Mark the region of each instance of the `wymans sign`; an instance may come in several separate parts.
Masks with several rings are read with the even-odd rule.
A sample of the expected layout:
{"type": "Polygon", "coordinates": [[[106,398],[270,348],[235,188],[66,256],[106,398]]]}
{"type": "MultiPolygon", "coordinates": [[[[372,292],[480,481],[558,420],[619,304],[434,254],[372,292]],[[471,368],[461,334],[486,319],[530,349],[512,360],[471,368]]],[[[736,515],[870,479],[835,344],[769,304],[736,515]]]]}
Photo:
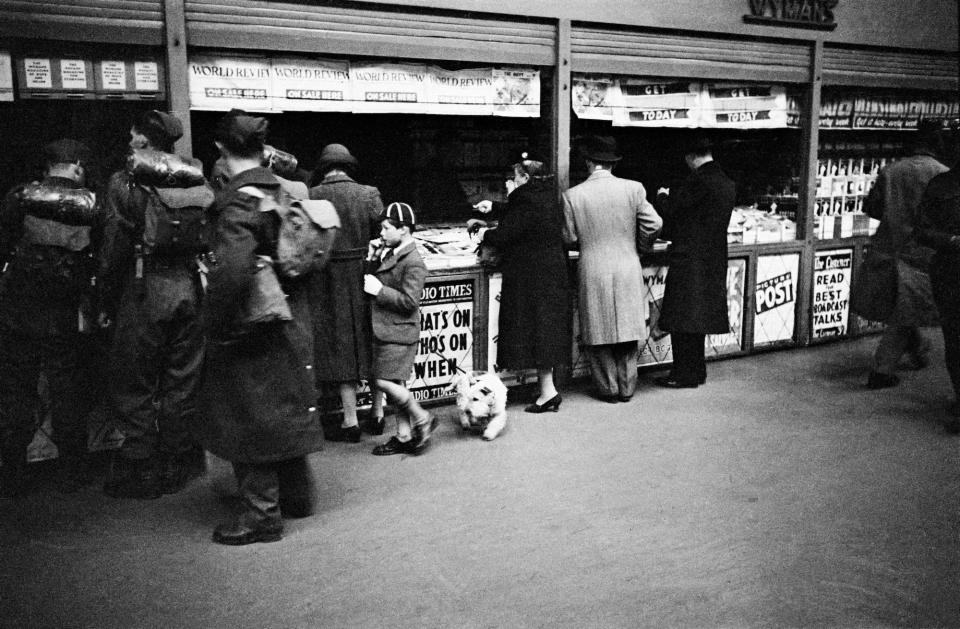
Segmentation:
{"type": "Polygon", "coordinates": [[[747,23],[828,30],[836,29],[833,10],[837,5],[839,0],[749,0],[750,14],[742,16],[747,23]]]}

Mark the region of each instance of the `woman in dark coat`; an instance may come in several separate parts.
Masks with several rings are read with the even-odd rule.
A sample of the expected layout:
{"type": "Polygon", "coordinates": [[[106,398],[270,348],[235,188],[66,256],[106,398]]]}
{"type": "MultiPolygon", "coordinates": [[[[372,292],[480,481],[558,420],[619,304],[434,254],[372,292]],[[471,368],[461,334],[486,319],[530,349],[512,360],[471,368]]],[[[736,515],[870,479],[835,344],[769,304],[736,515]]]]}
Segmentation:
{"type": "MultiPolygon", "coordinates": [[[[339,429],[328,429],[327,440],[359,442],[361,435],[357,415],[357,392],[359,381],[370,379],[372,350],[369,301],[363,293],[364,258],[368,243],[379,234],[383,206],[378,188],[361,184],[352,179],[351,174],[358,164],[345,145],[331,144],[322,149],[317,172],[324,178],[310,190],[310,198],[330,201],[337,210],[341,225],[335,241],[329,264],[309,279],[309,297],[313,319],[315,376],[318,386],[332,385],[337,387],[343,411],[343,420],[339,429]]],[[[374,392],[372,434],[383,433],[382,396],[374,392]]]]}
{"type": "Polygon", "coordinates": [[[662,238],[672,241],[663,304],[658,323],[660,328],[671,333],[674,363],[670,375],[655,379],[658,385],[670,388],[695,388],[706,381],[706,373],[704,351],[705,335],[729,332],[726,295],[727,251],[727,229],[735,200],[735,185],[713,160],[711,143],[707,138],[697,137],[686,147],[685,160],[692,173],[683,181],[675,196],[669,197],[664,189],[658,196],[658,203],[663,222],[662,238]]]}
{"type": "Polygon", "coordinates": [[[555,387],[553,375],[555,366],[569,363],[571,347],[571,323],[567,264],[562,238],[563,217],[551,176],[546,175],[543,162],[535,159],[525,152],[513,167],[512,189],[504,208],[485,200],[477,205],[481,211],[494,209],[503,216],[497,228],[487,230],[482,237],[482,243],[494,246],[502,256],[501,268],[503,279],[499,321],[497,366],[508,369],[537,368],[540,392],[536,401],[524,410],[536,413],[558,410],[562,399],[555,387]]]}
{"type": "Polygon", "coordinates": [[[234,523],[217,526],[213,538],[216,543],[236,545],[279,540],[282,532],[281,507],[285,516],[302,517],[310,513],[310,478],[306,455],[322,448],[323,434],[315,406],[316,397],[312,373],[312,336],[304,286],[293,283],[283,285],[293,320],[239,326],[240,310],[250,292],[260,256],[276,257],[277,228],[271,214],[259,211],[261,201],[269,195],[277,196],[280,185],[275,175],[259,165],[267,126],[266,120],[231,111],[218,126],[216,139],[230,178],[216,204],[217,222],[203,315],[209,341],[201,385],[202,443],[208,450],[233,464],[243,509],[234,523]]]}

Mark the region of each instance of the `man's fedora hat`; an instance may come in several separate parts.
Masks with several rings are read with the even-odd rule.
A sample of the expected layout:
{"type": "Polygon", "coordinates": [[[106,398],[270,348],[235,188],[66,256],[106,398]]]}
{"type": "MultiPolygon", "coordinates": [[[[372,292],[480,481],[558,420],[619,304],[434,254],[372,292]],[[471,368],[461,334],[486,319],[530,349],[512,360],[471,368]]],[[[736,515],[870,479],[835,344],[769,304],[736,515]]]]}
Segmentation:
{"type": "Polygon", "coordinates": [[[616,142],[614,138],[606,136],[597,136],[593,135],[585,138],[582,142],[580,147],[580,151],[583,157],[592,161],[604,163],[616,162],[622,159],[622,156],[618,154],[616,142]]]}

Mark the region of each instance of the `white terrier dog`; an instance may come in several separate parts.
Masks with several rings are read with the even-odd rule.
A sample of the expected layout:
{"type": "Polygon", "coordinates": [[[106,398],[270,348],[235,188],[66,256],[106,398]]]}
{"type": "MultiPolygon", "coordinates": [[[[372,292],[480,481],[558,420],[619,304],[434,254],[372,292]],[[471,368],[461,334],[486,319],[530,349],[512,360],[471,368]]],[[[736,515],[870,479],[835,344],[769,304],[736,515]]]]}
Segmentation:
{"type": "Polygon", "coordinates": [[[456,404],[458,408],[461,427],[466,430],[483,430],[483,440],[494,440],[505,427],[507,417],[506,413],[507,389],[495,372],[475,372],[459,374],[453,381],[452,385],[457,391],[456,404]]]}

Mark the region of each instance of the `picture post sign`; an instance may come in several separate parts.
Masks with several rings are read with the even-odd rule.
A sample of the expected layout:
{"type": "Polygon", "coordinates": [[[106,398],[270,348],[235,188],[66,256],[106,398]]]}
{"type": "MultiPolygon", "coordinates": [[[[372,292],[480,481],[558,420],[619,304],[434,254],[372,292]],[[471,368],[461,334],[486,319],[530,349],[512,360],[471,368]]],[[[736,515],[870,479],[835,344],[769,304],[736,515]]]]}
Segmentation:
{"type": "Polygon", "coordinates": [[[754,332],[754,345],[761,345],[792,340],[795,327],[795,316],[800,254],[790,254],[758,256],[754,300],[755,315],[754,332]]]}
{"type": "Polygon", "coordinates": [[[410,389],[416,399],[421,401],[453,396],[450,386],[456,374],[473,371],[473,351],[474,347],[473,328],[475,308],[476,278],[428,281],[423,290],[420,305],[421,329],[410,389]]]}

